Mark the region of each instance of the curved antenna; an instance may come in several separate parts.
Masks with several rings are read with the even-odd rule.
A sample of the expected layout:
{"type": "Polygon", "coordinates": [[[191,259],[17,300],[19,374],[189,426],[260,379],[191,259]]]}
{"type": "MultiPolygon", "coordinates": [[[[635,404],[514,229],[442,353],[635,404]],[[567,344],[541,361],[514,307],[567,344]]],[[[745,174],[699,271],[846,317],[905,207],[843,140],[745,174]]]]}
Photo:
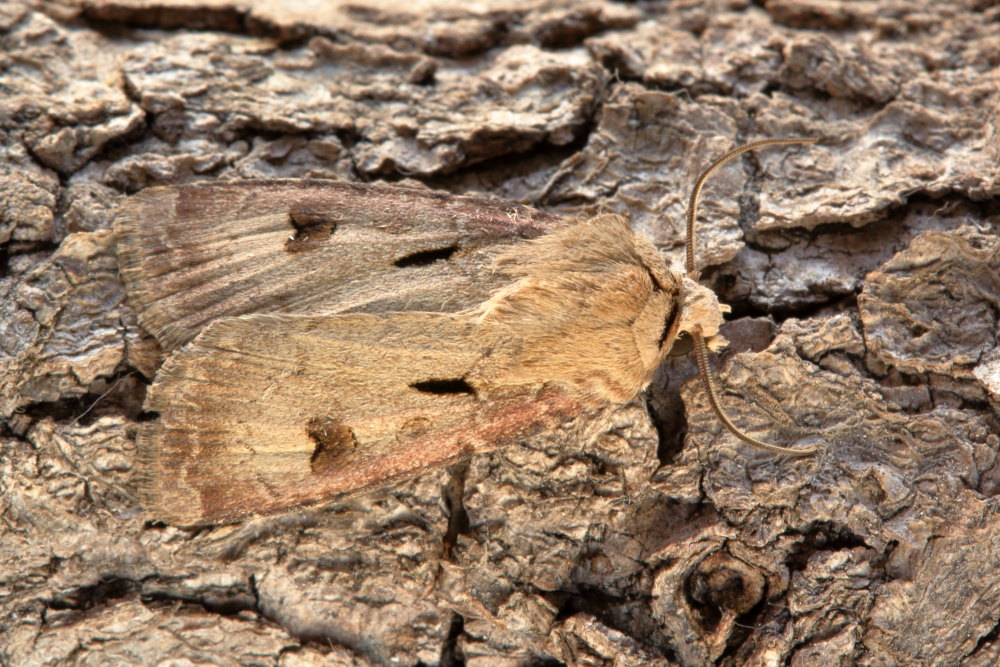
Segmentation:
{"type": "MultiPolygon", "coordinates": [[[[814,454],[818,450],[816,446],[800,448],[787,448],[766,443],[747,434],[732,422],[724,411],[720,403],[714,375],[709,364],[707,345],[698,326],[691,333],[700,374],[712,407],[719,419],[728,430],[741,441],[754,447],[773,453],[791,456],[806,456],[814,454]]],[[[768,146],[796,144],[810,144],[818,142],[813,138],[786,138],[761,140],[740,146],[720,157],[705,170],[696,182],[691,193],[687,212],[686,235],[686,270],[691,280],[698,280],[699,276],[695,260],[695,237],[694,230],[699,197],[705,183],[712,173],[745,152],[768,146]]]]}

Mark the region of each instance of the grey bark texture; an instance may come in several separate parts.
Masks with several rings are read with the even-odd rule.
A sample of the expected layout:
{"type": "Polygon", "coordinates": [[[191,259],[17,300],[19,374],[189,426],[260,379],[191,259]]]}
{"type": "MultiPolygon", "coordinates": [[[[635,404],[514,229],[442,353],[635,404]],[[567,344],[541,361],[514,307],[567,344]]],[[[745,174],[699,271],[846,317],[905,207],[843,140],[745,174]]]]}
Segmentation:
{"type": "Polygon", "coordinates": [[[317,665],[992,665],[1000,661],[1000,207],[1000,6],[982,0],[861,2],[806,0],[617,3],[561,0],[441,1],[292,3],[215,0],[85,0],[0,4],[0,564],[0,662],[6,665],[120,664],[317,665]],[[775,444],[818,443],[820,454],[796,461],[748,449],[720,427],[686,357],[668,363],[646,397],[557,426],[543,437],[356,499],[214,529],[185,530],[145,520],[135,497],[133,436],[146,388],[162,352],[138,326],[123,294],[110,226],[116,204],[144,186],[223,178],[314,177],[400,182],[519,201],[556,213],[621,212],[681,269],[683,209],[693,180],[712,159],[745,139],[816,136],[820,144],[751,154],[711,182],[702,211],[699,253],[706,280],[734,310],[720,364],[725,409],[750,432],[775,444]]]}

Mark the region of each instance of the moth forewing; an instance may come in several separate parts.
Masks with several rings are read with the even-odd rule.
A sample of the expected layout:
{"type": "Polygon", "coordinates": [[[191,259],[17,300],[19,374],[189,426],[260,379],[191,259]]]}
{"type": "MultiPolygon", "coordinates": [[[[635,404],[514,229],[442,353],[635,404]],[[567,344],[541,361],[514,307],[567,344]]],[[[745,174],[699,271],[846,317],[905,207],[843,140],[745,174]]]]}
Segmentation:
{"type": "Polygon", "coordinates": [[[370,312],[400,310],[455,311],[481,303],[497,285],[489,269],[498,248],[539,235],[561,219],[517,204],[396,187],[313,180],[278,180],[210,183],[150,188],[126,200],[115,217],[119,257],[129,297],[142,325],[169,351],[192,339],[209,322],[224,317],[263,312],[316,314],[358,310],[370,312]]]}
{"type": "Polygon", "coordinates": [[[506,386],[481,365],[491,346],[469,314],[394,313],[321,316],[254,315],[217,321],[167,361],[150,392],[145,409],[159,412],[159,418],[142,426],[138,440],[144,502],[153,517],[181,525],[227,522],[250,516],[317,504],[341,494],[370,490],[468,455],[519,441],[580,411],[581,403],[562,391],[535,386],[506,386]]]}

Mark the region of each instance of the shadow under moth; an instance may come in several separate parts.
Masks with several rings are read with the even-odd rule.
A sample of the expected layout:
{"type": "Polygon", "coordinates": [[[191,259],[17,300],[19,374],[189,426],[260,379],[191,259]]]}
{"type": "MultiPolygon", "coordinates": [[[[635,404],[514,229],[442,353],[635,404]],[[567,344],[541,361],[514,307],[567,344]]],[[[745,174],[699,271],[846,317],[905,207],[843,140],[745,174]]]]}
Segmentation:
{"type": "Polygon", "coordinates": [[[778,448],[744,434],[721,410],[708,365],[708,351],[726,343],[717,333],[725,310],[710,290],[696,282],[694,225],[699,194],[710,173],[738,155],[761,146],[813,142],[805,139],[775,139],[743,145],[711,164],[692,190],[687,223],[687,275],[671,273],[658,249],[618,215],[604,214],[585,219],[550,215],[520,205],[406,188],[311,180],[224,182],[150,188],[128,199],[117,214],[118,254],[129,298],[141,323],[169,354],[149,391],[144,408],[158,416],[140,425],[137,440],[140,494],[149,517],[182,526],[223,523],[327,501],[339,495],[375,489],[474,454],[521,441],[594,405],[627,402],[644,389],[682,331],[691,337],[712,406],[726,426],[745,442],[784,455],[810,455],[816,448],[778,448]]]}

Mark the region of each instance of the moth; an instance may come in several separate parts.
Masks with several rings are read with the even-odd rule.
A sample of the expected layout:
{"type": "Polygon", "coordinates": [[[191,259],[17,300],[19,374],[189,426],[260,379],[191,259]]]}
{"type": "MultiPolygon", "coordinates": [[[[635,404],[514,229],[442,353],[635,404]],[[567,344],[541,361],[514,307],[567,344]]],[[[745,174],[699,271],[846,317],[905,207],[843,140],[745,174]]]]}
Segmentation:
{"type": "Polygon", "coordinates": [[[336,496],[376,489],[465,457],[524,440],[594,405],[628,402],[645,388],[682,331],[690,336],[712,404],[723,423],[743,441],[779,454],[806,455],[815,448],[777,448],[744,434],[721,410],[708,364],[708,350],[725,343],[718,333],[726,308],[696,280],[694,226],[699,193],[711,173],[740,154],[763,146],[813,142],[807,139],[775,139],[746,144],[721,157],[707,169],[692,189],[687,221],[687,275],[671,272],[657,248],[619,216],[561,217],[514,204],[405,188],[326,181],[288,180],[208,183],[146,189],[126,200],[115,218],[118,253],[128,296],[140,322],[169,354],[147,394],[144,409],[157,417],[140,424],[137,437],[139,490],[149,517],[182,526],[224,523],[327,501],[336,496]]]}

